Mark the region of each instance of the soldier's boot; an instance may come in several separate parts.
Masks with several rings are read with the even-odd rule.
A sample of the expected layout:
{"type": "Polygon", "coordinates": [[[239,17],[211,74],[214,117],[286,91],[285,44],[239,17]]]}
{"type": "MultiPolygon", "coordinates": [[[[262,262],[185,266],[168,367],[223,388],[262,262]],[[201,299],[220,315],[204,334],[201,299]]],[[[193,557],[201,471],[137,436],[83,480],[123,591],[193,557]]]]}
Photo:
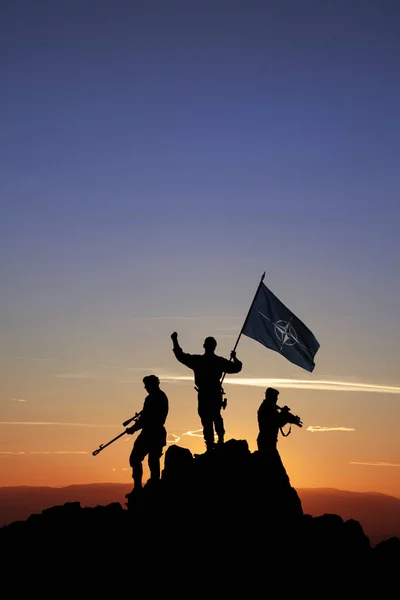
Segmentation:
{"type": "Polygon", "coordinates": [[[215,445],[213,441],[206,441],[206,452],[210,452],[214,449],[215,445]]]}

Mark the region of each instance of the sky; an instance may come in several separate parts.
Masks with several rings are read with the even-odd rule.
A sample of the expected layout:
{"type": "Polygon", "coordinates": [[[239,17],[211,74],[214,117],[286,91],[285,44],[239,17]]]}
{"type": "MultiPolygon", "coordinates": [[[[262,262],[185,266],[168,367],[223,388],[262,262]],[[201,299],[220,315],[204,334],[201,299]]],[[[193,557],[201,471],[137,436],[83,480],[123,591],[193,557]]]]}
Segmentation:
{"type": "Polygon", "coordinates": [[[200,454],[205,451],[191,371],[174,359],[170,334],[176,330],[185,352],[201,353],[205,336],[217,338],[217,353],[227,358],[235,345],[243,370],[223,381],[228,403],[223,414],[227,439],[246,439],[251,451],[256,451],[257,410],[269,385],[280,389],[279,401],[301,417],[303,423],[277,445],[293,487],[330,487],[353,491],[374,491],[400,497],[400,377],[399,370],[400,240],[399,163],[400,147],[400,5],[394,0],[245,0],[162,1],[84,0],[53,1],[3,0],[0,9],[0,163],[0,278],[0,486],[28,485],[55,486],[101,482],[132,482],[128,459],[135,436],[124,435],[95,456],[91,453],[124,431],[122,423],[142,408],[146,393],[141,378],[154,372],[169,398],[168,440],[200,454]],[[312,374],[240,332],[263,272],[265,285],[311,330],[320,344],[312,374]]]}

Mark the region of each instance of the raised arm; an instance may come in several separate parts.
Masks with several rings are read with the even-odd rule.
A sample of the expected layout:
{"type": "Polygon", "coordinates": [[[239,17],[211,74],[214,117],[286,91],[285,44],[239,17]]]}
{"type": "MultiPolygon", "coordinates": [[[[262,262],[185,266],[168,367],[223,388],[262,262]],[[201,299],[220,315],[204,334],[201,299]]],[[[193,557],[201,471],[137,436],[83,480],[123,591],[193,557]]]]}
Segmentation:
{"type": "Polygon", "coordinates": [[[178,341],[178,334],[177,332],[173,332],[171,335],[171,338],[173,342],[173,349],[174,353],[181,351],[182,351],[178,341]]]}
{"type": "Polygon", "coordinates": [[[173,342],[173,351],[177,360],[186,366],[190,368],[192,368],[192,355],[183,352],[183,351],[179,344],[178,339],[178,335],[175,331],[171,334],[171,338],[173,342]]]}

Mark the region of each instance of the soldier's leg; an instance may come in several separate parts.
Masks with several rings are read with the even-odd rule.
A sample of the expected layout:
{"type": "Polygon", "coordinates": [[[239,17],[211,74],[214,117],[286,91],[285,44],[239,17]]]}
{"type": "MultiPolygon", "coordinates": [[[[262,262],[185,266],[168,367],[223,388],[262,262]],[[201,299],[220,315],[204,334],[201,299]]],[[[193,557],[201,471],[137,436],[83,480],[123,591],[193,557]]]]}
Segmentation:
{"type": "Polygon", "coordinates": [[[214,445],[214,430],[213,417],[212,413],[208,408],[206,409],[203,407],[199,406],[198,412],[201,422],[203,429],[203,436],[206,444],[207,450],[213,449],[214,445]]]}
{"type": "Polygon", "coordinates": [[[137,438],[134,444],[130,457],[129,462],[132,469],[132,477],[134,481],[134,488],[141,488],[142,484],[143,468],[142,463],[147,453],[147,448],[144,439],[141,432],[137,438]]]}
{"type": "Polygon", "coordinates": [[[160,461],[163,451],[162,447],[156,446],[149,451],[148,458],[148,464],[150,472],[150,478],[152,481],[156,481],[160,479],[160,461]]]}
{"type": "Polygon", "coordinates": [[[218,442],[219,444],[223,444],[224,442],[224,438],[225,432],[223,419],[219,408],[215,411],[214,420],[215,430],[217,434],[218,438],[218,442]]]}

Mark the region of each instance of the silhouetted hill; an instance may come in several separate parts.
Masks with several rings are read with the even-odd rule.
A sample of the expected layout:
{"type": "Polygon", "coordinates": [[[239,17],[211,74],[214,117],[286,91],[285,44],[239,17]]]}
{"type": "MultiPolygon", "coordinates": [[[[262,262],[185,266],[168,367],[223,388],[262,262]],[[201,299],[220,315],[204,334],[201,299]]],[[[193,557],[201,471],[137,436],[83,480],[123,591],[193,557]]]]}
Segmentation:
{"type": "MultiPolygon", "coordinates": [[[[246,593],[247,597],[270,590],[299,591],[322,576],[328,579],[330,592],[337,586],[354,583],[358,592],[371,591],[372,584],[379,583],[381,593],[387,583],[391,583],[400,562],[400,538],[393,536],[372,547],[360,523],[353,518],[344,519],[337,514],[324,514],[315,517],[304,512],[299,495],[291,485],[284,469],[274,460],[257,452],[251,453],[245,440],[230,440],[214,452],[193,456],[187,449],[174,445],[167,449],[161,481],[156,485],[147,484],[143,490],[132,492],[126,504],[113,501],[107,505],[85,506],[77,499],[47,508],[23,521],[14,522],[0,528],[0,546],[4,576],[18,582],[18,591],[25,584],[32,593],[32,579],[26,577],[27,570],[32,566],[36,583],[38,573],[52,578],[62,584],[62,595],[76,594],[77,586],[87,585],[93,593],[105,592],[105,585],[123,577],[126,593],[174,593],[180,586],[199,595],[231,594],[246,593]]],[[[67,493],[78,493],[81,486],[70,486],[67,493]]],[[[83,486],[92,490],[98,486],[83,486]]]]}
{"type": "Polygon", "coordinates": [[[99,505],[105,505],[115,502],[125,503],[125,494],[132,489],[132,484],[104,483],[94,484],[74,485],[58,488],[48,487],[26,486],[0,487],[0,527],[17,520],[26,520],[30,515],[51,507],[68,502],[79,501],[83,507],[93,507],[99,505]]]}
{"type": "MultiPolygon", "coordinates": [[[[340,515],[344,520],[353,519],[359,521],[373,546],[384,540],[394,536],[400,537],[400,499],[388,495],[371,492],[353,492],[328,488],[297,488],[304,512],[316,517],[326,513],[340,515]]],[[[125,504],[125,494],[132,489],[132,484],[114,483],[93,483],[95,484],[73,485],[59,488],[27,486],[4,487],[0,489],[0,528],[15,521],[26,520],[30,516],[53,506],[78,501],[82,507],[95,507],[100,505],[105,506],[115,502],[125,504]]]]}
{"type": "Polygon", "coordinates": [[[302,502],[304,512],[317,516],[324,513],[331,513],[338,514],[345,520],[353,518],[361,523],[366,534],[369,538],[373,546],[381,541],[393,536],[400,536],[400,499],[384,494],[372,492],[352,492],[328,488],[301,488],[297,490],[302,502]]]}

